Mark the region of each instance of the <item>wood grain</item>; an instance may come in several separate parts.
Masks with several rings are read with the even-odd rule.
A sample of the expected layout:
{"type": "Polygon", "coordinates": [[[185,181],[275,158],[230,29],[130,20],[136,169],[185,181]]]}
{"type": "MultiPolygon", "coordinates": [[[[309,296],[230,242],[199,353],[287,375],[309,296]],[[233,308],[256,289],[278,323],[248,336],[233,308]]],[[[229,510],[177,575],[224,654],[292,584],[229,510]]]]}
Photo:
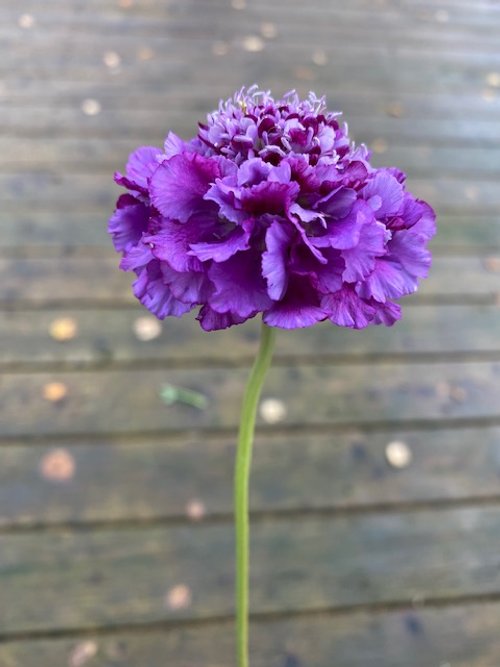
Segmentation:
{"type": "Polygon", "coordinates": [[[354,139],[374,144],[376,165],[397,164],[409,173],[409,188],[438,209],[439,233],[433,243],[435,264],[419,295],[405,300],[405,320],[391,330],[343,331],[327,325],[280,336],[275,364],[262,398],[282,400],[286,415],[274,425],[260,417],[253,476],[252,663],[257,667],[484,667],[498,664],[500,485],[500,369],[499,248],[500,99],[499,6],[484,0],[352,0],[348,3],[292,0],[140,0],[45,0],[0,7],[0,37],[5,55],[0,64],[0,192],[0,554],[0,667],[165,667],[232,667],[233,533],[231,522],[231,480],[239,401],[256,341],[256,322],[214,336],[201,333],[192,318],[163,323],[158,337],[143,343],[135,334],[138,319],[150,316],[133,301],[130,275],[120,274],[105,228],[117,194],[110,177],[137,144],[161,144],[168,128],[188,137],[217,100],[254,81],[278,94],[290,88],[328,93],[330,107],[344,109],[354,139]],[[167,382],[200,392],[208,398],[208,410],[164,403],[158,394],[167,382]],[[397,470],[386,462],[387,443],[404,442],[412,455],[408,466],[397,470]],[[75,338],[57,343],[49,329],[59,317],[72,317],[77,327],[75,338]],[[96,115],[84,114],[85,99],[97,100],[96,115]]]}
{"type": "MultiPolygon", "coordinates": [[[[260,326],[258,320],[211,335],[204,333],[193,317],[173,318],[160,324],[153,339],[144,341],[138,337],[137,328],[145,324],[154,324],[153,318],[139,304],[120,310],[109,310],[103,318],[103,310],[21,310],[4,313],[0,321],[0,338],[4,343],[0,349],[0,364],[6,369],[64,368],[103,367],[109,365],[127,366],[156,365],[185,367],[249,365],[254,357],[260,326]],[[68,317],[77,330],[71,340],[59,341],[50,335],[51,326],[68,317]]],[[[402,320],[390,329],[374,327],[355,332],[334,326],[328,322],[300,331],[280,331],[273,364],[324,362],[334,364],[357,360],[375,362],[393,358],[407,360],[431,356],[438,359],[478,354],[495,359],[500,353],[500,308],[496,306],[421,306],[417,308],[406,308],[402,320]]]]}
{"type": "MultiPolygon", "coordinates": [[[[12,601],[0,609],[0,625],[3,633],[105,627],[165,620],[208,619],[233,613],[233,532],[230,524],[192,526],[150,527],[135,529],[2,535],[0,539],[0,574],[4,599],[12,601]],[[169,604],[168,592],[180,584],[190,590],[189,602],[175,609],[169,604]]],[[[418,595],[426,599],[457,598],[498,592],[500,582],[498,573],[499,557],[495,535],[500,527],[499,507],[328,518],[309,517],[298,522],[290,519],[257,521],[252,528],[251,608],[254,613],[308,612],[370,603],[387,604],[395,601],[408,604],[418,595]]]]}
{"type": "MultiPolygon", "coordinates": [[[[135,274],[118,271],[119,255],[110,253],[105,256],[79,256],[58,258],[56,263],[52,257],[20,258],[0,258],[0,301],[5,305],[25,303],[35,307],[64,304],[66,308],[82,303],[102,305],[112,308],[137,303],[130,287],[135,274]]],[[[406,297],[405,304],[436,298],[444,299],[487,298],[494,301],[499,290],[498,259],[496,255],[488,257],[478,257],[444,256],[435,258],[429,279],[423,281],[418,294],[406,297]]]]}
{"type": "MultiPolygon", "coordinates": [[[[53,524],[84,526],[89,522],[178,521],[187,522],[225,516],[229,521],[232,510],[232,477],[234,457],[234,437],[186,437],[175,440],[164,437],[144,437],[132,439],[109,438],[75,443],[70,440],[35,446],[5,442],[0,449],[0,527],[43,527],[53,524]]],[[[357,429],[319,434],[260,436],[256,440],[252,477],[251,510],[258,515],[281,512],[297,512],[297,523],[314,512],[369,511],[382,507],[396,511],[402,505],[462,503],[497,500],[500,495],[500,428],[465,428],[430,430],[407,430],[397,425],[376,432],[357,429]],[[411,465],[402,469],[393,468],[386,461],[385,448],[389,442],[404,442],[411,450],[411,465]]]]}
{"type": "MultiPolygon", "coordinates": [[[[242,393],[247,374],[246,369],[166,370],[154,370],[48,373],[3,373],[0,383],[3,398],[0,408],[0,436],[34,436],[63,434],[147,432],[176,432],[192,429],[236,429],[242,393]],[[169,407],[163,404],[160,393],[165,384],[197,391],[207,398],[209,408],[202,410],[179,403],[169,407]],[[61,401],[51,402],[44,397],[44,387],[51,382],[62,382],[66,388],[66,395],[61,401]]],[[[279,425],[289,427],[321,427],[359,423],[404,423],[409,420],[472,419],[494,420],[499,418],[498,408],[500,397],[500,363],[475,362],[471,363],[412,364],[410,368],[399,363],[339,365],[286,366],[272,369],[262,398],[278,398],[286,405],[287,415],[279,425]]]]}
{"type": "MultiPolygon", "coordinates": [[[[362,611],[348,615],[338,614],[283,620],[252,621],[251,658],[255,667],[331,667],[333,654],[337,667],[416,667],[451,664],[455,667],[491,667],[495,665],[500,648],[497,630],[500,619],[500,606],[497,602],[440,608],[409,608],[373,613],[362,611]]],[[[160,628],[145,632],[129,630],[110,635],[86,635],[74,638],[0,643],[0,659],[5,667],[37,667],[41,664],[62,665],[79,655],[88,654],[88,667],[107,667],[111,665],[145,665],[159,667],[172,663],[180,667],[206,667],[208,663],[222,667],[234,667],[233,627],[229,622],[205,627],[160,628]]]]}

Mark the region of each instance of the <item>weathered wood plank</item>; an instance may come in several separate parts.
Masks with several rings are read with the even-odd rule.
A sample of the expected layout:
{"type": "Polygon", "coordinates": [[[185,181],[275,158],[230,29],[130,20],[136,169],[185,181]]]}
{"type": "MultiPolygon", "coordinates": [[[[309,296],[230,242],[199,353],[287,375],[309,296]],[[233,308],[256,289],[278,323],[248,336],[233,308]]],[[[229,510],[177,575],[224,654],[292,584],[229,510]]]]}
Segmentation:
{"type": "MultiPolygon", "coordinates": [[[[3,603],[0,613],[2,633],[108,626],[173,619],[209,618],[231,613],[233,605],[233,531],[230,523],[221,525],[180,526],[86,532],[59,532],[1,535],[0,540],[0,573],[3,603]],[[180,609],[168,604],[168,591],[181,584],[191,591],[190,604],[180,609]]],[[[305,518],[300,522],[288,519],[258,522],[253,526],[252,541],[251,605],[254,612],[306,611],[371,603],[409,602],[417,596],[442,599],[487,594],[498,590],[498,544],[492,537],[500,530],[500,508],[483,508],[328,518],[305,518]]]]}
{"type": "MultiPolygon", "coordinates": [[[[111,246],[110,239],[106,231],[106,223],[113,209],[109,205],[83,202],[76,210],[73,206],[70,217],[66,207],[54,202],[47,202],[45,206],[20,202],[16,205],[12,202],[10,206],[4,205],[0,221],[0,251],[11,256],[12,251],[29,256],[29,250],[38,248],[38,255],[43,254],[45,247],[53,255],[61,257],[78,254],[95,255],[105,253],[109,256],[111,246]]],[[[458,253],[469,256],[474,253],[486,255],[497,252],[500,247],[500,218],[497,214],[485,215],[472,210],[470,214],[440,214],[438,220],[439,234],[431,241],[433,252],[449,254],[458,253]]],[[[103,181],[110,181],[110,174],[103,175],[103,181]]]]}
{"type": "MultiPolygon", "coordinates": [[[[258,337],[259,322],[255,319],[245,325],[222,331],[213,337],[205,335],[193,317],[174,318],[159,324],[159,330],[147,341],[141,340],[135,330],[147,315],[139,304],[134,308],[112,310],[103,315],[102,310],[57,310],[4,312],[0,320],[0,364],[13,368],[55,364],[59,366],[67,364],[74,367],[87,366],[158,364],[195,366],[200,365],[248,364],[253,358],[258,337]],[[76,328],[76,334],[69,340],[59,342],[50,336],[50,328],[61,318],[70,318],[76,328]]],[[[473,306],[449,305],[444,308],[440,306],[424,306],[406,309],[402,320],[392,328],[373,327],[357,332],[333,326],[328,321],[306,330],[280,332],[274,363],[281,364],[295,360],[303,362],[319,360],[334,363],[357,359],[374,361],[405,355],[463,355],[479,353],[497,356],[500,352],[500,308],[496,306],[473,306]]]]}
{"type": "MultiPolygon", "coordinates": [[[[349,92],[341,89],[328,93],[329,107],[344,110],[347,117],[364,116],[391,113],[410,118],[470,118],[472,113],[476,120],[483,117],[496,119],[500,110],[500,97],[486,88],[481,96],[473,95],[466,91],[452,95],[437,93],[431,96],[417,92],[410,94],[398,91],[356,89],[349,92]]],[[[168,86],[158,88],[147,86],[145,81],[140,98],[135,97],[129,89],[110,88],[106,85],[92,85],[92,93],[107,109],[124,108],[147,109],[163,105],[167,111],[173,109],[196,112],[201,116],[213,107],[214,101],[229,93],[223,81],[211,88],[201,83],[198,87],[171,90],[168,86]]],[[[38,109],[49,103],[53,108],[63,106],[80,107],[83,97],[90,91],[76,84],[64,87],[54,81],[49,88],[34,81],[25,82],[24,88],[10,89],[2,100],[3,108],[32,106],[35,98],[38,109]]],[[[279,94],[283,90],[281,85],[275,92],[279,94]]],[[[16,146],[22,146],[21,137],[16,146]]],[[[120,137],[112,140],[119,141],[120,137]]]]}
{"type": "MultiPolygon", "coordinates": [[[[99,99],[99,90],[106,89],[105,96],[114,95],[123,96],[124,92],[132,90],[141,91],[144,105],[152,88],[171,96],[178,90],[182,99],[190,89],[210,87],[203,109],[212,108],[219,97],[227,97],[243,84],[258,81],[262,87],[271,88],[277,95],[292,87],[297,88],[304,96],[312,86],[316,91],[331,94],[339,88],[350,95],[362,88],[374,95],[379,91],[381,96],[410,95],[421,93],[428,83],[429,93],[453,96],[466,92],[488,101],[496,95],[487,85],[488,73],[498,69],[500,62],[493,60],[466,66],[452,58],[445,62],[435,62],[434,54],[419,65],[417,54],[412,59],[401,54],[385,53],[381,56],[370,53],[348,61],[337,60],[335,53],[317,56],[314,51],[296,54],[274,46],[268,46],[263,53],[248,53],[237,45],[230,53],[231,66],[221,66],[221,59],[211,55],[213,49],[221,48],[216,42],[197,49],[190,57],[178,62],[176,55],[152,58],[146,61],[133,62],[118,71],[111,71],[99,61],[94,65],[69,64],[56,70],[53,66],[34,56],[18,67],[17,79],[9,70],[4,76],[6,90],[17,93],[21,87],[29,86],[32,93],[30,108],[37,104],[36,91],[43,82],[51,88],[51,100],[57,91],[80,93],[82,99],[90,97],[99,99]],[[329,60],[336,67],[319,67],[312,60],[319,57],[329,60]],[[274,62],[282,58],[272,70],[265,70],[265,63],[272,58],[274,62]],[[398,69],[394,67],[395,58],[402,62],[398,69]]],[[[6,123],[1,132],[14,131],[21,135],[19,125],[38,126],[44,115],[41,107],[38,114],[32,113],[31,125],[21,117],[17,123],[5,110],[6,123]]],[[[182,123],[182,114],[175,114],[177,102],[169,113],[169,105],[165,104],[166,119],[175,118],[178,123],[182,123]]],[[[144,47],[139,53],[151,53],[144,47]]],[[[477,132],[482,129],[478,122],[477,132]]],[[[455,111],[453,117],[461,116],[455,111]]]]}
{"type": "MultiPolygon", "coordinates": [[[[114,140],[127,136],[131,146],[148,141],[160,145],[169,129],[173,129],[182,136],[193,136],[197,130],[197,124],[216,103],[218,96],[206,101],[203,109],[161,107],[164,102],[155,105],[148,109],[123,106],[114,108],[103,107],[102,113],[92,116],[85,116],[80,107],[85,97],[94,97],[93,91],[83,92],[79,103],[74,106],[37,106],[33,108],[9,107],[4,110],[0,132],[1,137],[40,138],[41,133],[54,139],[79,137],[92,139],[103,138],[114,140]]],[[[457,147],[457,135],[463,147],[491,149],[500,145],[500,132],[496,118],[481,118],[473,123],[466,117],[450,117],[414,119],[410,117],[393,118],[379,113],[368,116],[361,116],[348,109],[344,109],[352,137],[358,142],[371,142],[375,139],[384,139],[388,145],[401,143],[410,144],[420,143],[457,147]]],[[[233,90],[227,89],[224,97],[229,96],[233,90]]],[[[333,90],[322,86],[321,90],[333,90]]]]}
{"type": "MultiPolygon", "coordinates": [[[[221,369],[153,370],[50,373],[4,373],[1,379],[0,436],[40,436],[93,433],[100,434],[135,432],[177,432],[188,429],[237,429],[242,390],[248,372],[244,369],[221,369]],[[207,399],[209,408],[202,410],[178,403],[172,406],[164,405],[159,394],[165,383],[201,392],[207,399]],[[54,403],[44,398],[44,385],[53,382],[63,382],[66,388],[66,396],[54,403]]],[[[358,423],[377,423],[461,419],[498,419],[500,395],[500,363],[476,362],[472,363],[429,364],[407,365],[394,363],[327,366],[286,366],[272,369],[265,388],[264,398],[276,397],[284,403],[287,412],[280,424],[287,427],[325,427],[358,423]]]]}
{"type": "MultiPolygon", "coordinates": [[[[136,303],[130,287],[134,275],[118,270],[119,256],[113,254],[99,257],[62,257],[55,262],[53,257],[27,259],[23,258],[0,258],[0,303],[13,306],[18,302],[35,307],[65,304],[69,308],[83,303],[101,305],[113,308],[136,303]]],[[[498,258],[440,256],[435,258],[429,279],[423,281],[419,293],[408,297],[404,301],[406,305],[428,299],[452,300],[461,297],[495,300],[499,291],[498,258]]],[[[17,304],[22,309],[24,305],[17,304]]]]}
{"type": "MultiPolygon", "coordinates": [[[[148,438],[133,441],[107,440],[68,445],[60,442],[53,446],[8,445],[0,448],[0,527],[28,526],[64,523],[75,525],[98,522],[174,519],[184,521],[232,515],[232,484],[234,457],[234,438],[223,437],[199,439],[186,437],[179,441],[148,438]]],[[[500,448],[500,428],[411,431],[395,428],[378,432],[353,431],[320,435],[261,436],[256,439],[252,476],[251,511],[260,513],[329,511],[351,509],[395,508],[402,504],[499,498],[500,448]],[[403,469],[390,468],[385,457],[385,447],[392,441],[405,442],[412,452],[411,465],[403,469]]]]}
{"type": "MultiPolygon", "coordinates": [[[[251,648],[252,664],[256,667],[332,667],[332,659],[338,667],[412,667],[451,665],[455,667],[491,667],[496,664],[500,648],[497,629],[500,622],[500,606],[497,602],[461,606],[409,609],[370,613],[362,611],[346,615],[340,614],[281,620],[252,621],[251,648]]],[[[90,667],[107,667],[111,664],[142,665],[161,667],[171,664],[180,666],[201,667],[212,664],[222,667],[232,667],[234,663],[233,626],[229,623],[219,623],[213,626],[149,630],[145,633],[129,631],[111,635],[77,638],[11,642],[0,645],[0,662],[7,667],[33,667],[68,664],[75,656],[87,654],[90,658],[84,663],[90,667]]]]}
{"type": "MultiPolygon", "coordinates": [[[[436,9],[449,8],[454,13],[476,16],[485,13],[489,16],[497,16],[500,10],[493,0],[374,0],[354,0],[347,6],[335,1],[328,4],[329,9],[334,7],[340,11],[371,11],[381,7],[399,12],[404,11],[420,11],[426,9],[436,9]]],[[[118,11],[130,14],[139,13],[143,14],[154,13],[164,8],[164,4],[159,0],[142,0],[139,6],[133,3],[129,5],[118,5],[112,0],[73,0],[69,9],[80,12],[87,11],[94,14],[97,10],[104,11],[118,11]]],[[[192,7],[200,7],[199,0],[193,0],[189,3],[178,0],[169,0],[168,7],[171,12],[176,14],[192,7]]],[[[47,0],[47,7],[61,11],[69,10],[67,0],[47,0]]],[[[227,0],[208,0],[200,5],[211,8],[218,7],[228,8],[227,0]]],[[[256,8],[261,12],[266,10],[270,7],[261,0],[255,0],[255,2],[238,10],[256,8]]],[[[26,9],[32,11],[39,6],[35,0],[30,0],[24,4],[26,9]]],[[[290,0],[277,0],[274,5],[290,7],[294,5],[290,0]]],[[[322,0],[315,0],[309,4],[324,7],[322,0]]]]}
{"type": "MultiPolygon", "coordinates": [[[[115,169],[122,169],[130,153],[137,147],[130,138],[117,138],[105,142],[97,138],[58,137],[56,141],[51,142],[35,137],[26,138],[1,137],[0,142],[0,151],[5,155],[0,166],[0,170],[12,173],[18,170],[29,171],[39,170],[60,171],[71,169],[72,173],[102,173],[102,180],[109,180],[109,176],[115,169]]],[[[410,176],[428,178],[431,173],[446,175],[459,175],[469,179],[472,172],[475,178],[497,178],[500,174],[500,149],[493,147],[487,150],[471,146],[450,147],[433,145],[429,143],[416,146],[398,145],[393,142],[383,147],[383,154],[375,153],[371,158],[376,166],[396,165],[410,176]]],[[[155,135],[154,140],[161,144],[155,135]]]]}
{"type": "MultiPolygon", "coordinates": [[[[450,32],[466,29],[476,32],[490,33],[499,20],[499,14],[492,8],[488,10],[460,6],[447,7],[449,13],[445,22],[436,17],[436,7],[408,4],[403,5],[391,3],[381,8],[373,3],[346,5],[339,2],[326,3],[316,2],[308,4],[307,8],[298,2],[278,2],[268,5],[262,2],[248,3],[245,12],[233,11],[228,2],[194,2],[185,3],[169,3],[168,9],[163,5],[130,7],[125,10],[116,5],[99,7],[99,11],[91,5],[61,9],[58,5],[48,4],[47,9],[40,18],[39,25],[45,29],[55,26],[81,28],[96,25],[96,15],[107,25],[114,27],[121,25],[125,30],[131,23],[153,30],[160,20],[174,22],[192,16],[197,12],[207,20],[214,22],[221,17],[227,21],[237,21],[243,17],[251,19],[255,16],[274,18],[283,22],[298,20],[306,15],[313,21],[321,16],[326,20],[334,18],[345,27],[361,29],[372,25],[374,29],[384,27],[390,31],[405,30],[416,32],[421,26],[443,32],[443,22],[450,32]]],[[[8,8],[2,8],[0,16],[5,30],[16,20],[16,14],[8,8]]],[[[32,11],[36,12],[38,5],[32,6],[32,11]]]]}
{"type": "MultiPolygon", "coordinates": [[[[75,208],[83,204],[107,206],[111,212],[120,191],[113,183],[111,177],[106,178],[101,174],[76,174],[59,171],[31,171],[18,174],[0,173],[0,188],[3,192],[3,200],[8,206],[23,200],[24,205],[32,203],[39,205],[56,203],[57,207],[70,205],[75,208]]],[[[475,179],[465,180],[441,177],[422,179],[412,178],[408,183],[408,187],[416,196],[432,202],[438,213],[472,212],[497,215],[500,204],[500,189],[495,181],[475,179]]]]}
{"type": "MultiPolygon", "coordinates": [[[[398,66],[404,67],[406,60],[410,65],[420,58],[425,63],[454,63],[459,67],[493,67],[499,63],[500,55],[491,39],[482,39],[483,35],[472,32],[466,40],[452,33],[441,33],[442,38],[424,41],[420,31],[388,28],[385,33],[386,39],[382,42],[371,33],[369,38],[352,42],[352,31],[341,31],[342,22],[333,24],[323,21],[290,23],[282,19],[274,29],[277,37],[270,40],[261,35],[261,49],[273,54],[278,47],[290,55],[295,62],[313,64],[311,44],[327,44],[326,57],[340,64],[348,59],[373,61],[383,67],[388,51],[398,56],[398,66]]],[[[44,76],[52,71],[62,78],[70,71],[78,78],[91,68],[99,73],[106,72],[111,76],[127,75],[138,67],[143,67],[140,56],[146,38],[135,30],[129,34],[125,32],[107,35],[106,48],[123,54],[119,65],[106,69],[103,59],[104,52],[96,48],[96,35],[89,32],[78,33],[78,24],[75,32],[67,26],[63,32],[57,18],[40,33],[37,29],[26,39],[15,33],[4,36],[5,47],[9,49],[9,61],[20,73],[37,72],[44,76]],[[72,49],[68,50],[70,40],[72,49]]],[[[245,38],[250,34],[260,35],[262,30],[262,14],[255,14],[243,22],[237,15],[231,20],[226,12],[222,14],[212,11],[207,16],[204,24],[191,18],[181,21],[158,19],[165,26],[161,35],[148,35],[147,42],[153,54],[149,59],[155,63],[163,62],[168,66],[179,67],[187,59],[196,59],[202,51],[211,59],[217,56],[212,51],[215,36],[226,37],[230,29],[232,34],[226,49],[236,54],[245,49],[245,38]]],[[[0,73],[10,72],[6,62],[0,65],[0,73]]],[[[229,61],[218,55],[217,61],[222,65],[229,61]]],[[[364,33],[369,19],[365,16],[364,33]]]]}

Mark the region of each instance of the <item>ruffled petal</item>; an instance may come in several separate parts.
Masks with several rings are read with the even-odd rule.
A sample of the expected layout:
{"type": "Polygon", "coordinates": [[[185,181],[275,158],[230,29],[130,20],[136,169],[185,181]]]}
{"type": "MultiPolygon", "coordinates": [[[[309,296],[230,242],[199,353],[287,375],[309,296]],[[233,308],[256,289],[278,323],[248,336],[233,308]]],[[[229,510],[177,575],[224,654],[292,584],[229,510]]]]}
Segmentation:
{"type": "Polygon", "coordinates": [[[363,298],[374,298],[379,302],[384,303],[389,299],[399,298],[401,296],[413,293],[417,288],[418,284],[416,278],[408,274],[397,260],[388,257],[375,260],[375,266],[372,272],[364,281],[359,283],[357,287],[358,294],[363,298]]]}
{"type": "Polygon", "coordinates": [[[115,178],[115,182],[119,185],[135,192],[147,195],[149,180],[153,174],[162,158],[162,154],[161,149],[151,146],[144,146],[139,148],[130,155],[126,167],[126,176],[116,171],[115,178]]]}
{"type": "Polygon", "coordinates": [[[262,258],[262,273],[267,282],[267,292],[270,298],[274,300],[281,299],[286,290],[288,281],[287,270],[287,259],[289,248],[293,235],[292,230],[278,220],[271,224],[267,230],[265,239],[266,249],[263,253],[262,258]]]}
{"type": "Polygon", "coordinates": [[[273,215],[274,214],[285,216],[293,197],[297,195],[299,189],[297,184],[292,182],[287,184],[276,182],[269,182],[267,181],[251,187],[242,189],[240,197],[244,210],[248,213],[255,216],[267,214],[273,215]]]}
{"type": "Polygon", "coordinates": [[[188,144],[172,131],[169,131],[164,144],[164,155],[166,159],[169,159],[175,155],[181,154],[188,148],[188,144]]]}
{"type": "Polygon", "coordinates": [[[234,185],[232,177],[227,177],[223,179],[216,179],[215,183],[210,187],[204,196],[204,200],[214,202],[218,207],[218,215],[236,224],[240,224],[248,218],[248,214],[242,209],[242,204],[238,198],[239,193],[239,189],[234,185]]]}
{"type": "Polygon", "coordinates": [[[190,250],[188,254],[195,256],[202,262],[210,260],[217,262],[224,262],[238,252],[249,248],[249,234],[242,228],[238,227],[228,234],[223,240],[211,242],[194,243],[190,244],[190,250]]]}
{"type": "Polygon", "coordinates": [[[429,269],[431,265],[431,254],[425,245],[427,240],[425,236],[414,231],[416,226],[408,230],[402,230],[395,233],[390,243],[389,248],[391,255],[395,257],[406,271],[412,276],[423,278],[427,277],[429,269]]]}
{"type": "Polygon", "coordinates": [[[210,186],[220,174],[219,164],[217,160],[204,157],[194,152],[189,152],[175,155],[158,166],[150,181],[150,190],[151,202],[163,216],[184,223],[188,221],[193,215],[213,210],[213,205],[203,198],[210,186]]]}
{"type": "Polygon", "coordinates": [[[196,304],[203,304],[208,299],[210,292],[214,289],[211,283],[208,279],[205,272],[196,272],[192,271],[186,272],[180,272],[176,271],[166,264],[161,262],[161,269],[164,283],[168,285],[174,297],[184,303],[195,305],[196,304]]]}
{"type": "Polygon", "coordinates": [[[153,255],[158,259],[166,262],[175,270],[181,272],[193,270],[197,271],[201,270],[200,261],[191,254],[191,244],[196,242],[214,229],[216,221],[195,216],[185,223],[181,223],[165,218],[161,220],[161,228],[156,234],[145,236],[144,241],[151,244],[153,255]]]}
{"type": "Polygon", "coordinates": [[[145,244],[141,241],[138,245],[130,248],[125,252],[120,264],[120,269],[126,271],[130,271],[132,270],[138,272],[151,261],[154,259],[149,245],[145,244]]]}
{"type": "Polygon", "coordinates": [[[225,329],[244,322],[249,318],[239,317],[230,312],[223,313],[219,313],[215,311],[207,305],[204,305],[196,318],[200,323],[201,327],[206,331],[212,331],[225,329]]]}
{"type": "Polygon", "coordinates": [[[357,192],[351,188],[341,188],[322,198],[317,204],[318,209],[323,213],[336,220],[346,218],[350,213],[357,198],[357,192]]]}
{"type": "Polygon", "coordinates": [[[168,286],[164,283],[159,262],[153,260],[142,270],[137,279],[133,284],[133,290],[135,295],[143,305],[160,319],[170,316],[180,317],[191,309],[193,305],[184,303],[175,298],[168,286]]]}
{"type": "Polygon", "coordinates": [[[162,158],[162,150],[153,146],[143,146],[132,153],[129,157],[126,167],[126,174],[128,178],[143,188],[147,188],[149,180],[155,171],[162,158]]]}
{"type": "Polygon", "coordinates": [[[397,304],[391,302],[387,302],[384,304],[373,304],[376,309],[376,314],[374,320],[374,324],[382,324],[386,326],[392,326],[396,321],[400,320],[402,315],[401,311],[401,307],[397,304]]]}
{"type": "Polygon", "coordinates": [[[412,233],[418,234],[426,240],[424,241],[429,241],[435,235],[437,230],[436,225],[436,214],[430,205],[423,201],[417,200],[420,208],[421,214],[419,218],[411,228],[412,233]]]}
{"type": "Polygon", "coordinates": [[[209,297],[209,304],[213,310],[220,313],[231,312],[239,317],[248,318],[269,307],[272,303],[267,293],[266,284],[261,274],[261,258],[259,253],[249,251],[238,253],[225,262],[213,264],[207,273],[215,288],[215,293],[209,297]]]}
{"type": "Polygon", "coordinates": [[[312,243],[318,247],[331,247],[340,250],[344,250],[352,248],[358,245],[363,227],[369,221],[372,214],[368,212],[363,205],[356,204],[345,218],[329,222],[326,229],[325,233],[312,239],[312,243]]]}
{"type": "Polygon", "coordinates": [[[143,233],[147,228],[149,216],[149,207],[130,195],[125,194],[120,197],[117,202],[117,207],[108,224],[108,232],[111,234],[114,246],[117,251],[121,252],[138,243],[143,233]]]}
{"type": "Polygon", "coordinates": [[[323,251],[327,260],[326,264],[321,264],[314,268],[316,277],[315,284],[318,290],[323,294],[335,292],[341,288],[343,283],[342,275],[345,268],[345,264],[340,252],[332,249],[327,249],[323,251]]]}
{"type": "Polygon", "coordinates": [[[374,268],[376,258],[385,254],[386,250],[385,245],[387,232],[386,228],[382,223],[376,222],[368,222],[362,226],[358,244],[353,248],[342,251],[342,256],[345,262],[346,267],[343,274],[344,281],[349,283],[362,280],[372,272],[374,268]]]}
{"type": "Polygon", "coordinates": [[[403,187],[393,175],[384,170],[379,170],[371,180],[370,179],[362,192],[363,196],[372,207],[378,218],[386,217],[397,214],[402,204],[404,195],[403,187]]]}
{"type": "Polygon", "coordinates": [[[347,286],[332,294],[324,296],[321,302],[322,306],[327,313],[328,318],[336,325],[356,329],[361,329],[367,327],[373,320],[376,314],[376,309],[357,295],[351,286],[347,286]]]}
{"type": "Polygon", "coordinates": [[[292,275],[289,279],[288,288],[283,298],[277,302],[263,314],[263,320],[268,326],[286,329],[305,328],[313,325],[325,319],[326,315],[325,311],[321,307],[319,302],[318,293],[306,278],[301,276],[292,275]]]}

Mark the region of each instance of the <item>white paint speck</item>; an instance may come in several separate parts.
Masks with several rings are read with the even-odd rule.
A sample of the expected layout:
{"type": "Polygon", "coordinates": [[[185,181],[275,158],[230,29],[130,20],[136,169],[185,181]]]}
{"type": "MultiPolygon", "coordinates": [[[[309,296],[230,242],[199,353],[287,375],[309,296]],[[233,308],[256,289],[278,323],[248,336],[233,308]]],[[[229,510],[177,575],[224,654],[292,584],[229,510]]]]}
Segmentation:
{"type": "Polygon", "coordinates": [[[30,29],[35,26],[36,21],[34,16],[33,15],[28,13],[23,13],[25,14],[20,15],[18,19],[18,24],[20,28],[25,29],[30,29]]]}
{"type": "Polygon", "coordinates": [[[395,441],[388,443],[385,450],[385,454],[387,461],[391,467],[398,469],[406,468],[412,462],[412,453],[407,444],[401,441],[395,441]]]}
{"type": "Polygon", "coordinates": [[[260,406],[260,416],[267,424],[275,424],[281,422],[285,419],[287,412],[286,405],[282,400],[274,398],[270,398],[263,400],[260,406]]]}
{"type": "Polygon", "coordinates": [[[103,56],[103,62],[107,67],[111,69],[115,69],[119,67],[121,63],[121,57],[117,52],[113,51],[106,51],[103,56]]]}
{"type": "Polygon", "coordinates": [[[86,98],[82,103],[81,108],[83,113],[88,116],[94,116],[98,115],[101,111],[101,105],[98,100],[91,98],[86,98]]]}
{"type": "Polygon", "coordinates": [[[136,319],[133,324],[133,331],[138,340],[145,342],[153,340],[159,337],[162,331],[161,323],[153,317],[144,316],[136,319]]]}
{"type": "Polygon", "coordinates": [[[265,47],[263,40],[259,36],[255,35],[249,35],[244,38],[242,42],[243,49],[249,52],[257,52],[262,51],[265,47]]]}

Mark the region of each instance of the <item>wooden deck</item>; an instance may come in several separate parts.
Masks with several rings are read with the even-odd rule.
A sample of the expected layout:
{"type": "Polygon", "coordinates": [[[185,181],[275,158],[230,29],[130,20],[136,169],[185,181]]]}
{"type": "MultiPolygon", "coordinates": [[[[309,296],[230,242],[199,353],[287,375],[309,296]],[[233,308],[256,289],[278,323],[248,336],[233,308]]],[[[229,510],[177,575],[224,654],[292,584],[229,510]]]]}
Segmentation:
{"type": "Polygon", "coordinates": [[[355,139],[372,143],[378,165],[396,164],[409,172],[411,189],[434,204],[440,217],[433,272],[417,297],[406,299],[404,321],[390,330],[346,331],[327,326],[278,336],[276,360],[263,396],[278,401],[260,419],[252,486],[252,667],[500,667],[500,3],[482,0],[127,0],[26,0],[1,6],[0,171],[0,667],[234,667],[232,629],[233,590],[232,465],[240,396],[256,344],[257,323],[212,335],[203,334],[192,319],[164,322],[160,333],[130,295],[130,278],[120,272],[104,228],[117,194],[110,176],[138,143],[160,144],[168,128],[188,137],[217,100],[254,81],[278,94],[293,88],[327,93],[331,107],[344,110],[355,139]],[[159,394],[166,383],[204,394],[209,408],[164,404],[159,394]],[[390,442],[400,442],[412,456],[408,466],[392,468],[385,455],[390,442]]]}

